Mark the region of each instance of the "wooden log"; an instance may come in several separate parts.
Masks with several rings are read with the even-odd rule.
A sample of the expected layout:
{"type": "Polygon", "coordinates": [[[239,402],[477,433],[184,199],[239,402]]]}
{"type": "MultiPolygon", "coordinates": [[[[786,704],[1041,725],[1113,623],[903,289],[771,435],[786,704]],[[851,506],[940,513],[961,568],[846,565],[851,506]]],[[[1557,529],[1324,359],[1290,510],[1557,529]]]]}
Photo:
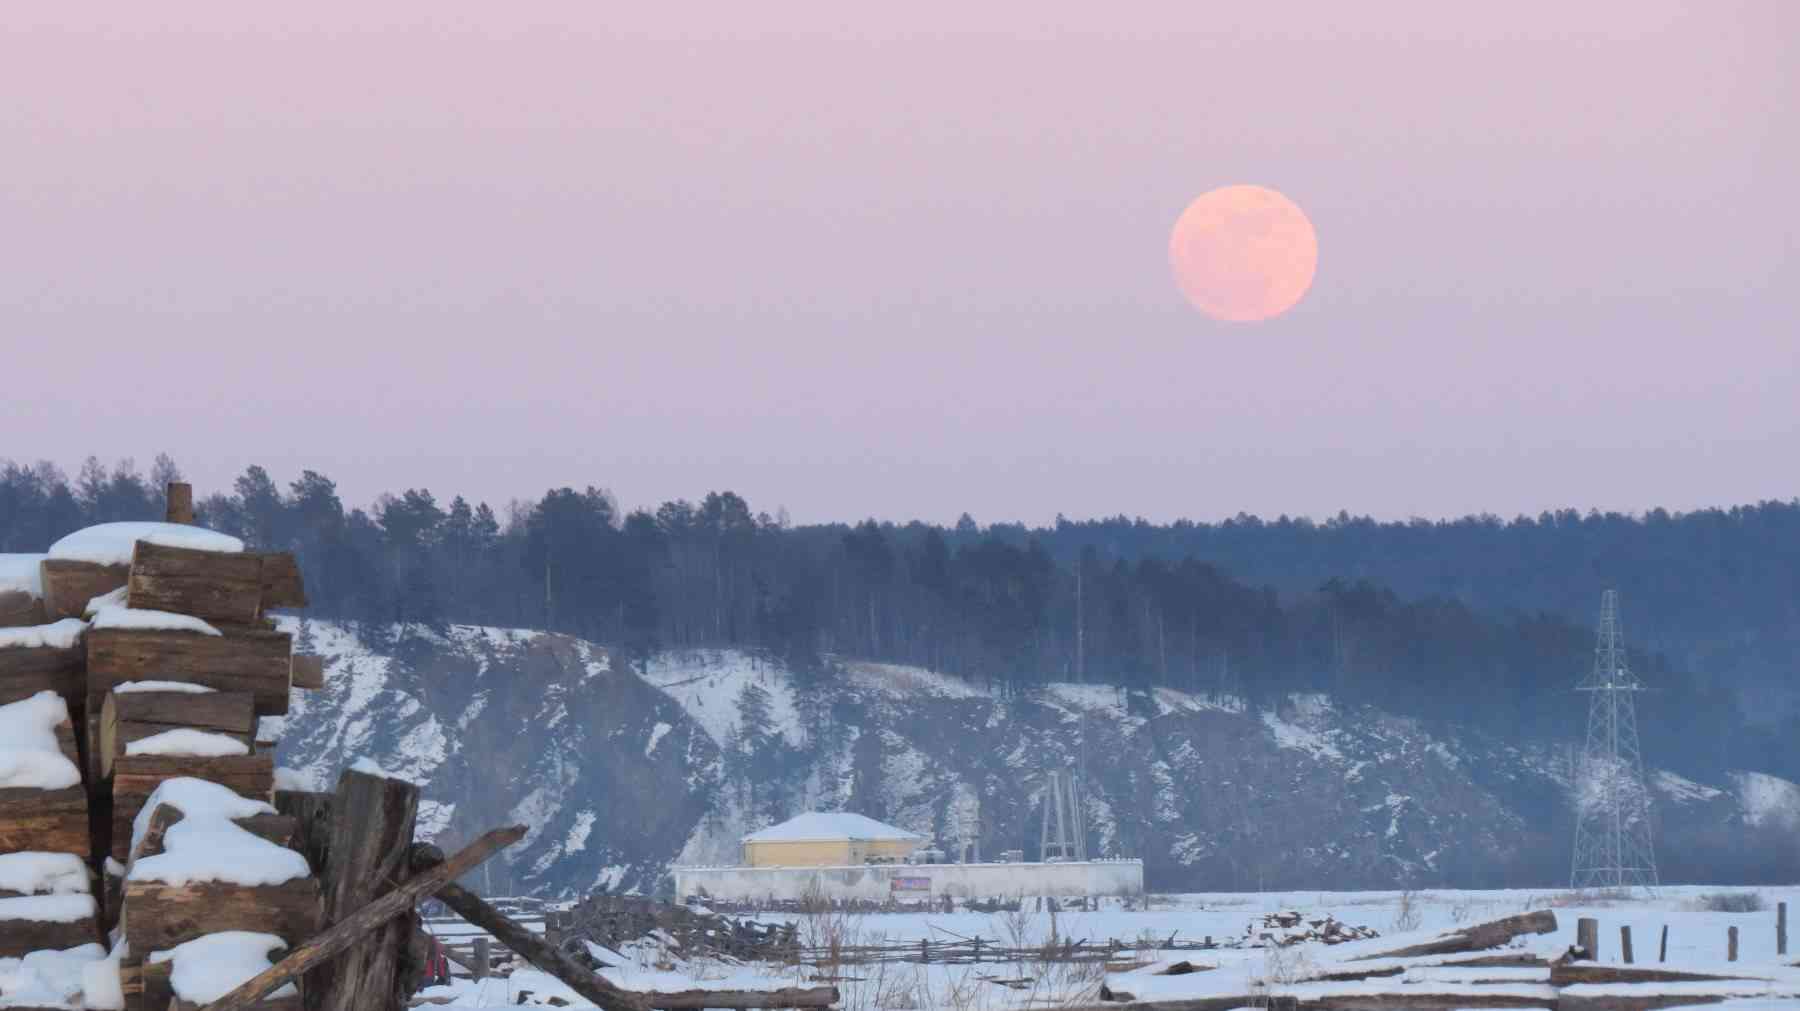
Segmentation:
{"type": "Polygon", "coordinates": [[[0,649],[0,704],[18,701],[46,690],[56,691],[74,708],[82,705],[86,688],[86,648],[84,643],[79,642],[68,648],[14,646],[0,649]]]}
{"type": "Polygon", "coordinates": [[[1667,1008],[1686,1008],[1724,1002],[1726,995],[1713,995],[1661,994],[1652,993],[1640,995],[1609,995],[1561,994],[1557,1004],[1557,1011],[1656,1011],[1667,1008]]]}
{"type": "Polygon", "coordinates": [[[695,990],[658,992],[643,992],[634,994],[651,1008],[670,1011],[712,1008],[752,1008],[763,1009],[786,1008],[822,1008],[834,1006],[842,996],[834,985],[805,988],[786,988],[771,991],[695,990]]]}
{"type": "Polygon", "coordinates": [[[363,936],[412,908],[418,900],[472,869],[493,854],[524,837],[526,826],[516,826],[490,831],[440,865],[420,873],[287,954],[281,961],[207,1006],[206,1011],[240,1011],[254,1006],[256,1001],[349,948],[363,936]]]}
{"type": "Polygon", "coordinates": [[[1558,928],[1554,911],[1538,910],[1449,932],[1421,944],[1360,956],[1353,961],[1409,957],[1477,951],[1501,946],[1522,935],[1552,933],[1558,928]]]}
{"type": "Polygon", "coordinates": [[[142,755],[115,757],[112,772],[110,854],[121,862],[128,858],[133,822],[150,796],[163,781],[177,777],[191,777],[210,780],[251,799],[269,801],[273,785],[273,756],[253,754],[241,756],[205,757],[142,755]]]}
{"type": "Polygon", "coordinates": [[[148,797],[166,778],[191,777],[209,780],[227,787],[244,796],[268,802],[273,786],[273,762],[270,756],[250,754],[231,756],[122,755],[113,760],[113,797],[148,797]]]}
{"type": "Polygon", "coordinates": [[[0,958],[19,958],[31,952],[49,949],[63,950],[100,941],[97,923],[98,908],[91,896],[75,896],[86,901],[89,911],[85,917],[67,922],[34,919],[29,911],[34,900],[29,898],[0,899],[0,958]]]}
{"type": "Polygon", "coordinates": [[[256,726],[253,697],[247,692],[218,691],[202,693],[145,691],[113,695],[109,693],[105,706],[111,720],[190,727],[233,734],[252,734],[256,726]]]}
{"type": "Polygon", "coordinates": [[[294,818],[296,824],[293,847],[304,855],[316,876],[323,877],[328,863],[333,795],[328,793],[296,791],[275,791],[274,804],[280,813],[294,818]]]}
{"type": "Polygon", "coordinates": [[[254,630],[231,631],[222,636],[163,630],[99,629],[86,634],[88,692],[98,695],[127,681],[166,680],[202,685],[223,692],[243,691],[252,694],[256,716],[281,715],[287,712],[290,670],[291,636],[285,633],[254,630]]]}
{"type": "Polygon", "coordinates": [[[303,654],[297,654],[292,657],[291,687],[312,690],[322,690],[325,686],[324,660],[322,656],[303,654]]]}
{"type": "MultiPolygon", "coordinates": [[[[651,1006],[642,1002],[639,997],[612,984],[548,945],[535,934],[503,914],[478,897],[449,880],[434,890],[434,895],[466,920],[488,932],[533,966],[553,976],[605,1011],[638,1011],[651,1006]]],[[[437,848],[428,844],[417,844],[412,847],[412,864],[415,871],[444,866],[437,848]]]]}
{"type": "Polygon", "coordinates": [[[272,608],[303,608],[308,606],[301,572],[292,552],[263,553],[261,596],[261,607],[265,610],[272,608]]]}
{"type": "Polygon", "coordinates": [[[193,501],[193,489],[190,482],[172,482],[166,485],[166,498],[165,521],[172,524],[192,525],[195,520],[193,501]]]}
{"type": "MultiPolygon", "coordinates": [[[[185,817],[180,809],[168,804],[159,804],[146,821],[145,833],[132,843],[128,863],[163,852],[165,836],[169,828],[178,823],[185,817]]],[[[278,814],[261,814],[234,820],[233,824],[275,844],[291,848],[297,829],[297,821],[294,817],[278,814]]]]}
{"type": "Polygon", "coordinates": [[[1661,927],[1661,938],[1659,946],[1659,954],[1658,959],[1659,963],[1666,962],[1668,939],[1668,927],[1666,924],[1661,927]]]}
{"type": "Polygon", "coordinates": [[[46,610],[42,598],[31,593],[16,590],[0,592],[0,627],[25,627],[45,624],[48,620],[46,610]]]}
{"type": "Polygon", "coordinates": [[[1681,982],[1713,982],[1755,980],[1768,981],[1762,977],[1630,966],[1587,963],[1564,963],[1551,966],[1549,981],[1551,986],[1560,987],[1583,984],[1647,984],[1681,982]]]}
{"type": "Polygon", "coordinates": [[[251,745],[256,726],[253,697],[248,692],[131,692],[123,694],[109,692],[102,698],[97,742],[101,777],[113,775],[113,760],[124,755],[128,743],[170,730],[188,728],[231,735],[251,745]]]}
{"type": "Polygon", "coordinates": [[[1621,951],[1622,961],[1629,966],[1634,962],[1631,929],[1629,925],[1621,925],[1620,929],[1621,935],[1621,951]]]}
{"type": "Polygon", "coordinates": [[[1577,942],[1582,951],[1582,958],[1596,961],[1600,959],[1599,940],[1599,924],[1596,918],[1578,918],[1577,942]]]}
{"type": "MultiPolygon", "coordinates": [[[[1242,1008],[1257,1008],[1269,1011],[1297,1011],[1299,1004],[1298,999],[1291,996],[1239,995],[1160,1001],[1140,1001],[1125,1005],[1106,1003],[1058,1007],[1057,1011],[1237,1011],[1242,1008]]],[[[1446,1007],[1460,1007],[1460,1004],[1450,1003],[1446,1007]]]]}
{"type": "Polygon", "coordinates": [[[1787,902],[1779,902],[1777,906],[1776,934],[1777,950],[1777,956],[1785,956],[1787,952],[1787,902]]]}
{"type": "Polygon", "coordinates": [[[1737,926],[1733,925],[1728,927],[1728,961],[1733,962],[1737,961],[1738,955],[1738,946],[1739,934],[1737,926]]]}
{"type": "Polygon", "coordinates": [[[255,553],[209,551],[160,545],[140,540],[135,545],[128,580],[127,604],[132,608],[191,615],[212,622],[247,625],[261,618],[263,556],[255,553]]]}
{"type": "Polygon", "coordinates": [[[208,933],[235,930],[271,933],[295,945],[318,931],[320,919],[319,883],[308,877],[275,885],[246,886],[223,882],[195,882],[180,886],[129,880],[125,881],[122,924],[132,952],[165,950],[208,933]]]}
{"type": "Polygon", "coordinates": [[[0,854],[31,852],[73,853],[87,858],[90,844],[87,793],[80,785],[59,790],[43,790],[28,788],[0,788],[0,854]]]}
{"type": "MultiPolygon", "coordinates": [[[[333,819],[324,884],[325,926],[341,924],[375,899],[403,883],[412,874],[409,857],[419,796],[418,787],[408,782],[348,770],[341,775],[333,801],[333,819]]],[[[333,962],[319,966],[305,978],[309,1006],[327,1011],[354,1011],[361,1008],[399,1007],[411,991],[399,986],[401,956],[418,920],[411,909],[374,929],[367,943],[354,946],[333,962]]]]}
{"type": "Polygon", "coordinates": [[[491,971],[492,965],[491,940],[486,936],[482,936],[475,939],[472,965],[473,977],[478,982],[486,979],[491,971]]]}
{"type": "Polygon", "coordinates": [[[82,618],[87,604],[92,598],[103,595],[126,585],[129,575],[129,565],[107,565],[64,559],[45,559],[41,564],[46,619],[51,622],[65,618],[82,618]]]}

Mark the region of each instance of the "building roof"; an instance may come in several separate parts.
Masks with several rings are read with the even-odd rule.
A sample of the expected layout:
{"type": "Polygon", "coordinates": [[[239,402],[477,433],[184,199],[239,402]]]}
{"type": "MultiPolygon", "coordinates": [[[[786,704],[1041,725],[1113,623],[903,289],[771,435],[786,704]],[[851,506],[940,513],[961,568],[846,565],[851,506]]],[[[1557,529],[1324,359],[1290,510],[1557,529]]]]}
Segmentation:
{"type": "Polygon", "coordinates": [[[843,841],[923,841],[924,837],[861,815],[847,812],[808,812],[744,837],[743,843],[843,841]]]}

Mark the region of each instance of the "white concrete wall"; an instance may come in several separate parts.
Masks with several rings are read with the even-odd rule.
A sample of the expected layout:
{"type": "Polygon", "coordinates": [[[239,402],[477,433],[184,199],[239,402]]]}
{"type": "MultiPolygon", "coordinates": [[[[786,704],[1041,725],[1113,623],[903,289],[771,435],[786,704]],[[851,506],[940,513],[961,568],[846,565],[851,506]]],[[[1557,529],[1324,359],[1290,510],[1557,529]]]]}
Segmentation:
{"type": "Polygon", "coordinates": [[[1029,896],[1106,896],[1141,895],[1144,890],[1142,861],[1133,860],[1056,863],[1004,863],[903,865],[899,864],[817,868],[679,867],[674,870],[677,897],[684,898],[704,892],[710,896],[734,901],[799,900],[813,893],[836,899],[916,901],[946,895],[962,898],[1029,896]]]}

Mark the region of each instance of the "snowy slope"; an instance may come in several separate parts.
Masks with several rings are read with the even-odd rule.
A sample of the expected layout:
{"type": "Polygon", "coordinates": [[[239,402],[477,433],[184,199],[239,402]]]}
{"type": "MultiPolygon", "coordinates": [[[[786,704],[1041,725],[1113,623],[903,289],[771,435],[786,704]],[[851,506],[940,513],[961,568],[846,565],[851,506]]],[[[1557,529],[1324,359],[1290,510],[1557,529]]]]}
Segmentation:
{"type": "MultiPolygon", "coordinates": [[[[440,632],[288,622],[302,648],[328,657],[326,690],[299,694],[278,754],[299,781],[326,787],[353,758],[366,756],[425,785],[421,825],[451,845],[506,820],[525,823],[532,833],[493,867],[493,889],[573,895],[597,887],[655,891],[673,863],[735,862],[741,837],[807,809],[855,811],[922,835],[952,853],[966,840],[991,857],[1006,849],[1036,850],[1038,804],[1049,770],[1083,768],[1093,853],[1141,856],[1157,889],[1553,885],[1566,865],[1570,810],[1566,763],[1553,754],[1474,736],[1452,737],[1371,709],[1340,709],[1320,696],[1293,697],[1273,712],[1246,712],[1241,703],[1166,690],[1128,695],[1093,685],[1058,685],[1005,699],[941,674],[910,668],[837,659],[843,674],[811,682],[762,657],[734,650],[670,651],[634,671],[615,667],[603,648],[559,635],[459,626],[440,632]]],[[[1655,772],[1664,866],[1671,877],[1712,878],[1758,832],[1800,825],[1800,787],[1753,772],[1713,785],[1655,772]]]]}

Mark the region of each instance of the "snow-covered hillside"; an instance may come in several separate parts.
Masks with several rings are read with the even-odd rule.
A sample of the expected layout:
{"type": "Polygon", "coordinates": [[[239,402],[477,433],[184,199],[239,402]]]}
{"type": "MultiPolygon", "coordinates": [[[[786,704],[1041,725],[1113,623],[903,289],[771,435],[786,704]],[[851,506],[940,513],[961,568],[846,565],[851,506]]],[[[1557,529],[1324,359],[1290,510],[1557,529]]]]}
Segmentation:
{"type": "MultiPolygon", "coordinates": [[[[525,822],[532,832],[494,872],[493,888],[567,895],[599,887],[654,891],[671,864],[735,861],[740,836],[806,808],[849,808],[925,835],[950,852],[966,841],[990,856],[1007,849],[1036,850],[1037,801],[1049,770],[1083,769],[1095,853],[1144,857],[1153,889],[1553,884],[1570,836],[1567,768],[1551,755],[1471,735],[1444,738],[1411,721],[1367,709],[1342,710],[1320,696],[1289,699],[1277,712],[1250,713],[1237,704],[1167,690],[1123,696],[1109,688],[1066,684],[1008,698],[927,670],[845,660],[832,677],[809,677],[744,651],[665,652],[634,673],[597,646],[558,635],[455,625],[446,633],[289,621],[299,649],[328,657],[326,690],[297,694],[279,753],[294,782],[323,787],[355,757],[369,757],[426,785],[423,828],[452,844],[505,820],[525,822]]],[[[1744,831],[1800,824],[1800,787],[1756,772],[1706,785],[1664,772],[1654,774],[1665,866],[1715,878],[1706,868],[1741,861],[1744,831]]]]}

